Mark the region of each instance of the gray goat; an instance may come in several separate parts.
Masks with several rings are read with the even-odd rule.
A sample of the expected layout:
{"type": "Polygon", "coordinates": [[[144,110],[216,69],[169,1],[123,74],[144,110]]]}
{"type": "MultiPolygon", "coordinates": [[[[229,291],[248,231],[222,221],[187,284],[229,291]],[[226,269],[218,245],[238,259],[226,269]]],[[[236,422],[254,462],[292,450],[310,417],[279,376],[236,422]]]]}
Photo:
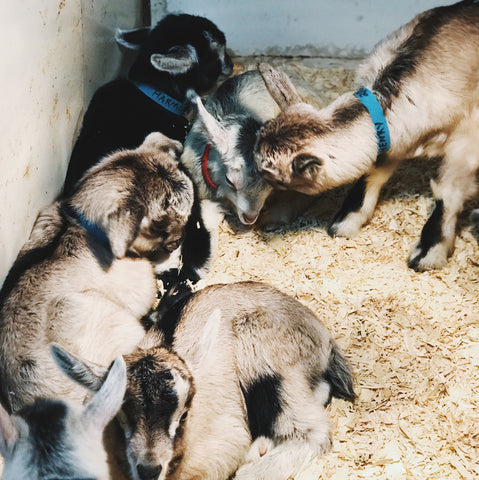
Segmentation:
{"type": "Polygon", "coordinates": [[[255,223],[266,200],[273,188],[259,175],[255,165],[253,153],[257,134],[264,122],[273,118],[279,113],[279,107],[269,93],[258,71],[254,70],[228,79],[209,96],[204,107],[199,96],[190,90],[190,99],[197,105],[198,115],[187,137],[181,161],[185,166],[199,191],[200,198],[212,200],[221,204],[228,213],[236,214],[243,225],[251,225],[255,223]]]}
{"type": "Polygon", "coordinates": [[[87,359],[106,366],[118,355],[132,352],[145,333],[139,320],[149,312],[156,299],[157,287],[152,262],[169,262],[170,253],[177,248],[193,202],[193,186],[187,175],[178,169],[178,158],[183,146],[159,133],[152,133],[138,149],[115,152],[90,169],[80,181],[77,190],[69,200],[54,204],[39,214],[30,237],[5,280],[0,297],[0,367],[3,405],[15,412],[38,397],[82,400],[85,391],[71,381],[67,383],[50,356],[49,343],[54,341],[87,359]]]}
{"type": "Polygon", "coordinates": [[[479,2],[469,0],[424,12],[384,40],[358,68],[356,80],[361,89],[341,96],[324,109],[318,110],[301,101],[288,77],[264,64],[261,69],[269,90],[282,108],[280,115],[265,125],[260,132],[256,149],[257,166],[265,177],[276,186],[314,195],[344,184],[357,180],[329,228],[330,235],[353,236],[371,218],[381,189],[402,160],[414,157],[444,157],[439,178],[431,183],[436,205],[409,256],[409,267],[419,271],[443,267],[454,246],[456,222],[465,202],[476,194],[476,173],[479,168],[478,130],[479,126],[478,90],[479,82],[479,2]],[[391,143],[388,149],[387,128],[391,143]]]}
{"type": "MultiPolygon", "coordinates": [[[[182,311],[159,319],[158,330],[153,327],[135,352],[125,356],[128,372],[128,385],[124,405],[118,416],[126,438],[126,455],[131,477],[136,480],[184,480],[189,479],[224,480],[235,474],[236,479],[284,479],[298,471],[304,460],[326,451],[330,445],[330,430],[326,407],[332,396],[352,401],[354,397],[351,372],[349,366],[332,337],[313,312],[291,297],[270,286],[254,282],[241,282],[227,285],[213,285],[193,294],[184,304],[182,311]]],[[[105,370],[57,348],[55,353],[58,362],[69,376],[93,391],[97,389],[105,370]]]]}
{"type": "Polygon", "coordinates": [[[23,408],[15,415],[9,415],[4,408],[0,406],[0,453],[4,460],[2,480],[70,480],[74,479],[91,480],[106,480],[110,478],[106,452],[103,446],[103,430],[119,411],[124,397],[127,380],[126,367],[123,359],[119,356],[99,384],[98,392],[83,406],[71,405],[67,402],[49,399],[39,399],[23,408]]]}

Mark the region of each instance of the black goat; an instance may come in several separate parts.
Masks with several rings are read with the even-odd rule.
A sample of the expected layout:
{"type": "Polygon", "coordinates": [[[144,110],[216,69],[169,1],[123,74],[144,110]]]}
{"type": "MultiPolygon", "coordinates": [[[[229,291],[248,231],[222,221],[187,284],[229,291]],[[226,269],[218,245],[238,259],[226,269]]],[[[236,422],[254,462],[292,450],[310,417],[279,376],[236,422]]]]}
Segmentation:
{"type": "MultiPolygon", "coordinates": [[[[93,96],[85,115],[80,133],[72,152],[63,191],[63,196],[70,196],[75,184],[85,171],[106,155],[118,149],[129,149],[138,147],[149,133],[157,130],[172,139],[184,142],[187,131],[188,123],[183,114],[186,90],[192,89],[201,94],[210,91],[218,80],[232,73],[232,62],[226,51],[225,35],[207,18],[185,14],[170,14],[161,20],[154,28],[149,27],[117,33],[117,41],[127,47],[138,50],[138,55],[129,71],[128,78],[118,78],[100,87],[93,96]]],[[[185,229],[185,235],[181,251],[183,266],[180,271],[177,266],[163,265],[155,270],[166,283],[174,283],[198,280],[211,255],[211,243],[210,234],[203,220],[200,202],[195,193],[195,201],[189,221],[185,229]]]]}

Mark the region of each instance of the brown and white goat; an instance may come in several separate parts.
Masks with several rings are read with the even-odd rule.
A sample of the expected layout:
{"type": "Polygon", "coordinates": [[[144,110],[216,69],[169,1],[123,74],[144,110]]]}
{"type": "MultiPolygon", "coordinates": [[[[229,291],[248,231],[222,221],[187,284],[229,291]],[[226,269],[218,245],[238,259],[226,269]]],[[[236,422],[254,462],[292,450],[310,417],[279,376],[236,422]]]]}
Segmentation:
{"type": "Polygon", "coordinates": [[[105,427],[119,411],[124,397],[127,379],[125,362],[120,356],[112,365],[104,378],[99,383],[98,391],[81,407],[62,400],[38,399],[32,404],[27,405],[14,415],[9,415],[4,408],[0,405],[0,453],[3,458],[3,480],[40,480],[65,479],[106,480],[110,478],[106,452],[103,446],[103,431],[105,427]]]}
{"type": "MultiPolygon", "coordinates": [[[[124,405],[119,415],[126,441],[126,454],[132,478],[136,480],[184,480],[188,479],[223,480],[227,478],[281,480],[295,474],[307,458],[324,452],[330,447],[330,430],[326,406],[332,396],[352,401],[354,397],[350,367],[334,340],[313,312],[291,297],[270,286],[254,282],[240,282],[227,285],[212,285],[194,294],[185,303],[179,317],[172,315],[159,318],[158,331],[152,328],[137,351],[125,357],[128,373],[128,384],[124,405]]],[[[95,390],[105,372],[91,364],[57,349],[57,360],[67,374],[88,388],[95,390]]]]}
{"type": "Polygon", "coordinates": [[[418,241],[410,253],[408,263],[411,268],[420,271],[443,267],[453,248],[457,217],[464,205],[476,192],[476,173],[479,168],[479,15],[479,3],[469,0],[424,12],[384,40],[358,68],[356,78],[357,85],[373,92],[383,111],[390,132],[390,148],[386,153],[378,154],[379,137],[367,108],[352,92],[342,95],[326,108],[317,110],[302,101],[286,76],[264,64],[260,68],[268,88],[283,110],[279,116],[265,125],[260,132],[256,150],[257,166],[274,185],[313,195],[353,181],[357,181],[330,225],[330,235],[353,236],[372,216],[381,189],[402,160],[414,157],[444,157],[438,180],[432,182],[435,205],[418,241]]]}
{"type": "Polygon", "coordinates": [[[72,382],[66,381],[51,357],[49,343],[54,341],[87,359],[106,366],[118,355],[131,352],[146,333],[139,320],[149,312],[156,299],[157,286],[152,262],[168,261],[170,253],[177,248],[192,205],[193,197],[192,183],[186,175],[178,169],[178,158],[182,148],[179,142],[171,140],[157,132],[148,136],[138,149],[116,152],[89,170],[79,183],[77,190],[69,200],[54,204],[39,214],[30,237],[8,275],[2,288],[0,310],[0,367],[3,404],[15,412],[38,397],[82,400],[85,391],[72,382]]]}

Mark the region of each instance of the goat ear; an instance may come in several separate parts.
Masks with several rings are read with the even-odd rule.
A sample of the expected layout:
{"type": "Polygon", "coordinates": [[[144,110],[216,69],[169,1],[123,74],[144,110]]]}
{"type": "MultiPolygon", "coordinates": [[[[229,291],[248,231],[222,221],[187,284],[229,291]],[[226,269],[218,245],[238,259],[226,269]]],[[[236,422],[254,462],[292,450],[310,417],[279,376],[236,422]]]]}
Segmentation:
{"type": "Polygon", "coordinates": [[[141,222],[144,216],[144,208],[137,198],[131,198],[127,207],[121,207],[116,211],[110,214],[105,229],[114,256],[121,259],[125,256],[128,249],[132,244],[139,232],[141,222]]]}
{"type": "Polygon", "coordinates": [[[198,117],[201,121],[204,127],[206,135],[210,143],[212,143],[221,155],[226,155],[228,138],[227,131],[205,107],[199,95],[194,90],[190,89],[187,92],[187,96],[188,100],[196,105],[198,112],[198,117]]]}
{"type": "Polygon", "coordinates": [[[153,132],[147,135],[141,146],[141,150],[152,149],[156,151],[160,150],[166,152],[175,159],[178,159],[181,154],[183,150],[183,144],[179,141],[170,138],[166,136],[159,132],[153,132]]]}
{"type": "Polygon", "coordinates": [[[151,30],[151,27],[144,27],[140,28],[130,29],[128,30],[116,29],[115,34],[115,40],[117,44],[129,50],[138,50],[140,49],[151,30]]]}
{"type": "Polygon", "coordinates": [[[0,454],[5,457],[8,457],[12,452],[16,442],[19,436],[19,431],[16,423],[14,417],[8,414],[4,407],[0,405],[0,454]]]}
{"type": "Polygon", "coordinates": [[[111,366],[105,379],[97,393],[86,403],[82,412],[82,422],[87,428],[90,427],[103,431],[104,427],[110,422],[120,409],[122,404],[126,389],[127,381],[127,376],[126,365],[122,357],[118,356],[111,366]]]}
{"type": "Polygon", "coordinates": [[[293,158],[292,165],[292,170],[295,175],[302,176],[312,176],[318,172],[322,165],[322,161],[314,155],[306,154],[300,154],[293,158]]]}
{"type": "Polygon", "coordinates": [[[155,54],[151,55],[150,60],[153,67],[160,71],[164,71],[173,75],[184,74],[191,70],[195,66],[198,64],[198,59],[196,49],[191,45],[187,44],[187,45],[172,46],[166,54],[155,54]]]}
{"type": "Polygon", "coordinates": [[[68,352],[56,344],[52,343],[50,346],[52,356],[59,367],[68,377],[87,389],[96,393],[100,389],[108,372],[108,369],[88,361],[82,359],[68,352]]]}
{"type": "Polygon", "coordinates": [[[196,351],[193,353],[191,361],[195,364],[204,364],[204,362],[208,360],[211,355],[216,349],[215,347],[219,338],[221,326],[221,312],[219,309],[215,309],[206,321],[199,339],[197,343],[196,351]]]}
{"type": "Polygon", "coordinates": [[[274,69],[269,63],[263,62],[258,65],[258,69],[262,77],[269,92],[280,108],[282,110],[291,105],[301,103],[302,100],[293,84],[289,78],[284,72],[274,69]]]}
{"type": "Polygon", "coordinates": [[[261,173],[265,173],[270,175],[270,176],[274,178],[278,174],[278,170],[274,164],[272,162],[268,161],[262,161],[261,163],[257,162],[258,168],[261,173]]]}

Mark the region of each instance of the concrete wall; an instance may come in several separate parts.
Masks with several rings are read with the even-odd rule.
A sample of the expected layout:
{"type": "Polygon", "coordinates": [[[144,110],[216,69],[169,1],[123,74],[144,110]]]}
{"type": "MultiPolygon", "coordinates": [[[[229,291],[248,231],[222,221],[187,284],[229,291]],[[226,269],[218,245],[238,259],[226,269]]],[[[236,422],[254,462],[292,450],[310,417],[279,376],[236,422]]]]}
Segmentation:
{"type": "Polygon", "coordinates": [[[2,68],[0,126],[0,285],[30,231],[39,209],[48,204],[56,197],[62,185],[70,152],[86,106],[94,90],[102,83],[116,75],[122,57],[113,39],[115,27],[132,28],[143,23],[141,0],[21,0],[1,0],[0,5],[0,56],[2,68]]]}
{"type": "Polygon", "coordinates": [[[156,21],[167,12],[182,11],[206,16],[215,22],[226,34],[228,45],[236,55],[254,55],[258,54],[320,56],[361,57],[368,53],[378,41],[422,11],[437,6],[455,3],[457,0],[402,0],[398,1],[374,0],[243,0],[152,0],[152,21],[156,21]]]}

